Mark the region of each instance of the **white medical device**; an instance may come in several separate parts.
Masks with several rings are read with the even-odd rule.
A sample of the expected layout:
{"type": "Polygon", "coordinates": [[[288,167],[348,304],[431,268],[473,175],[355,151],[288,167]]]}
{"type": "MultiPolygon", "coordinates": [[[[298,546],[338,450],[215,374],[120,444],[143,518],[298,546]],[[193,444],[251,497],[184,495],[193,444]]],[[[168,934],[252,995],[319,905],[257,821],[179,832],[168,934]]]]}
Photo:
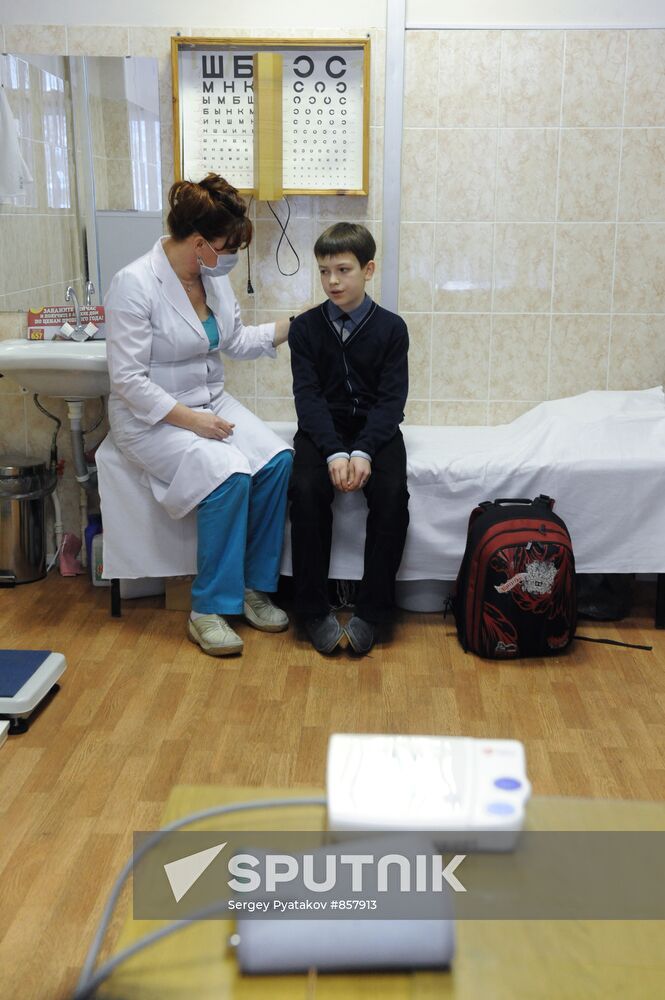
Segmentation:
{"type": "MultiPolygon", "coordinates": [[[[524,746],[518,741],[438,736],[402,736],[367,734],[334,734],[329,741],[327,765],[328,832],[391,831],[426,834],[434,848],[512,850],[523,826],[531,787],[526,775],[524,746]]],[[[456,944],[453,908],[440,919],[316,919],[312,920],[239,917],[229,942],[235,949],[241,972],[248,974],[305,972],[312,968],[326,971],[448,968],[452,963],[456,944]]],[[[87,958],[75,996],[77,1000],[89,1000],[90,991],[136,950],[128,948],[95,972],[95,964],[115,903],[131,865],[118,878],[101,924],[87,958]]],[[[161,831],[161,835],[203,818],[254,808],[282,808],[292,805],[323,805],[323,798],[272,800],[219,807],[185,817],[161,831]]],[[[185,925],[184,921],[156,932],[161,938],[185,925]]],[[[362,841],[344,838],[345,849],[355,843],[362,850],[362,841]]],[[[144,948],[155,941],[154,933],[138,944],[144,948]]]]}
{"type": "Polygon", "coordinates": [[[435,843],[470,850],[484,847],[511,850],[524,823],[525,806],[530,796],[531,787],[526,775],[524,747],[519,741],[469,738],[461,737],[358,734],[333,734],[329,742],[327,764],[328,827],[332,831],[416,830],[441,832],[435,843]],[[479,835],[499,831],[505,836],[483,842],[479,835]]]}
{"type": "Polygon", "coordinates": [[[58,680],[66,668],[66,661],[63,654],[46,650],[0,650],[0,717],[9,721],[9,733],[17,733],[25,731],[28,726],[28,718],[56,685],[58,680]]]}

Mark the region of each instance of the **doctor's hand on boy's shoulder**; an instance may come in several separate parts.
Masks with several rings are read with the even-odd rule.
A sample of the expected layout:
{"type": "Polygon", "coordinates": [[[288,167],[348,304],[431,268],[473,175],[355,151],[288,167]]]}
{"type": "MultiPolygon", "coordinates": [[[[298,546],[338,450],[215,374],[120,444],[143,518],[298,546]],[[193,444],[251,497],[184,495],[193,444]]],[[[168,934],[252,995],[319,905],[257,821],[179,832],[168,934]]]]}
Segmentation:
{"type": "Polygon", "coordinates": [[[276,348],[287,341],[288,336],[291,323],[295,317],[293,316],[288,319],[280,320],[275,323],[275,330],[273,340],[273,346],[276,348]]]}

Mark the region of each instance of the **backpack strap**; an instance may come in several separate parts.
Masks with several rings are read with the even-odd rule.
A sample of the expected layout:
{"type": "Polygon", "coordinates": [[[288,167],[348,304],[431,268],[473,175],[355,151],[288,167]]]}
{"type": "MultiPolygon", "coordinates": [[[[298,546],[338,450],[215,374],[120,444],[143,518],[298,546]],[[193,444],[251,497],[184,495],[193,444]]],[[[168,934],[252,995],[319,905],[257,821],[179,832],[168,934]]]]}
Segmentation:
{"type": "Polygon", "coordinates": [[[587,641],[602,644],[614,645],[623,647],[648,651],[652,651],[654,646],[629,643],[607,638],[601,638],[579,635],[577,634],[573,637],[577,640],[587,641]]]}

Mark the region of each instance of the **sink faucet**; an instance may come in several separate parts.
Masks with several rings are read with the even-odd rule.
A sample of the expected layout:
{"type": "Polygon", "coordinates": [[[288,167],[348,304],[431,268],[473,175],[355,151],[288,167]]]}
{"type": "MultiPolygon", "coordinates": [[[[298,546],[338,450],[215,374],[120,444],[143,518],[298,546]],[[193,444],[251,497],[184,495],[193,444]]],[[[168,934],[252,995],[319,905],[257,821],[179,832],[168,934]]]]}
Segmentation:
{"type": "Polygon", "coordinates": [[[85,285],[86,297],[85,304],[87,308],[92,308],[92,297],[95,293],[95,288],[93,282],[90,280],[88,280],[85,285]]]}
{"type": "Polygon", "coordinates": [[[83,341],[89,338],[84,327],[81,322],[80,305],[75,289],[71,285],[66,288],[65,299],[67,303],[73,300],[75,313],[75,326],[72,331],[68,334],[69,338],[75,341],[83,341]]]}

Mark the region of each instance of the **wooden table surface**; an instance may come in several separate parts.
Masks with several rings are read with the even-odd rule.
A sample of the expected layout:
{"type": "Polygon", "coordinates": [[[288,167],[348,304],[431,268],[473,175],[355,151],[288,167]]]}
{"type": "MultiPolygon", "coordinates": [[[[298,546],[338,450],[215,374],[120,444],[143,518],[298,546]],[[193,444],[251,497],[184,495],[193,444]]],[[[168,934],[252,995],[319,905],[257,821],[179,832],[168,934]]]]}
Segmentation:
{"type": "MultiPolygon", "coordinates": [[[[115,972],[98,994],[108,1000],[300,1000],[431,1000],[435,998],[459,998],[463,1000],[590,1000],[612,998],[648,1000],[665,997],[665,921],[484,921],[476,920],[458,921],[456,953],[452,971],[346,975],[320,974],[257,977],[241,976],[227,941],[235,926],[228,920],[199,922],[134,957],[115,972]]],[[[527,830],[665,830],[665,803],[557,798],[533,798],[528,807],[527,830]]],[[[321,789],[234,788],[211,786],[178,786],[172,790],[163,819],[164,825],[186,814],[220,804],[266,798],[322,795],[321,789]]],[[[321,829],[325,824],[325,810],[319,807],[294,807],[283,811],[265,810],[222,817],[197,825],[196,829],[224,830],[321,829]]],[[[128,918],[114,950],[118,950],[160,926],[160,922],[138,921],[128,918]]]]}

